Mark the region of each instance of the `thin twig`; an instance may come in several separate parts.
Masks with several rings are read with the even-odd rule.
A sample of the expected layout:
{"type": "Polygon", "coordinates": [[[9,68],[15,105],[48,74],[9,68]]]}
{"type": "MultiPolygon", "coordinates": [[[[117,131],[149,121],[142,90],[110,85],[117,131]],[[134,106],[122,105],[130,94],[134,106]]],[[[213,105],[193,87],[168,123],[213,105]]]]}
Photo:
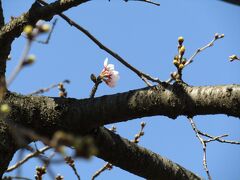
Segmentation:
{"type": "Polygon", "coordinates": [[[31,47],[32,41],[33,40],[28,39],[24,50],[22,56],[19,61],[18,65],[16,66],[14,70],[11,74],[8,80],[7,81],[7,86],[11,86],[10,85],[19,73],[23,67],[24,62],[26,59],[31,47]]]}
{"type": "Polygon", "coordinates": [[[225,140],[220,138],[225,137],[229,136],[226,134],[218,136],[215,137],[210,135],[206,133],[204,133],[200,131],[197,132],[203,136],[210,138],[211,139],[206,141],[211,141],[209,140],[213,141],[217,141],[222,143],[226,143],[240,145],[240,142],[239,141],[225,140]]]}
{"type": "MultiPolygon", "coordinates": [[[[66,21],[69,25],[73,26],[79,30],[92,40],[100,49],[102,49],[111,55],[118,60],[118,61],[131,70],[136,74],[149,86],[151,86],[152,85],[148,82],[147,82],[148,80],[157,83],[161,83],[161,82],[158,78],[154,78],[149,75],[142,72],[137,69],[131,65],[125,60],[115,52],[110,49],[104,45],[95,37],[89,32],[84,28],[65,15],[63,13],[57,14],[66,21]]],[[[48,5],[48,3],[47,3],[42,0],[36,0],[43,5],[48,5]]]]}
{"type": "MultiPolygon", "coordinates": [[[[56,20],[55,18],[52,24],[52,26],[48,34],[46,39],[44,40],[40,40],[36,39],[36,37],[31,40],[34,42],[35,42],[43,44],[48,44],[51,38],[52,34],[57,22],[57,18],[56,20]]],[[[22,34],[23,37],[27,39],[28,37],[24,34],[22,34]]]]}
{"type": "Polygon", "coordinates": [[[212,46],[213,46],[215,41],[224,37],[224,34],[222,34],[220,35],[216,33],[214,36],[213,40],[212,40],[206,45],[202,47],[197,49],[193,55],[187,60],[184,66],[186,66],[193,62],[193,61],[197,54],[198,54],[204,50],[212,46]]]}
{"type": "Polygon", "coordinates": [[[52,147],[46,146],[41,149],[33,153],[29,154],[23,159],[18,162],[14,165],[8,168],[6,171],[7,172],[13,171],[15,169],[19,167],[33,157],[35,157],[43,153],[51,148],[52,147]]]}
{"type": "Polygon", "coordinates": [[[198,54],[208,48],[212,46],[213,46],[215,41],[224,37],[224,34],[220,34],[216,33],[214,36],[213,41],[212,39],[209,43],[202,47],[197,49],[193,55],[187,60],[184,58],[183,60],[184,51],[185,53],[185,48],[182,43],[183,43],[184,40],[183,37],[179,37],[178,43],[178,50],[180,54],[179,55],[174,57],[174,61],[173,62],[176,67],[177,67],[177,71],[174,72],[170,74],[170,78],[164,82],[169,83],[171,83],[173,81],[182,81],[182,72],[183,68],[184,68],[188,65],[192,63],[194,59],[197,55],[198,54]]]}
{"type": "Polygon", "coordinates": [[[160,3],[157,3],[150,0],[123,0],[126,2],[133,1],[137,1],[141,2],[148,3],[158,6],[160,6],[160,3]]]}
{"type": "Polygon", "coordinates": [[[11,179],[11,180],[15,179],[26,180],[33,180],[31,179],[26,177],[16,176],[5,176],[4,175],[3,180],[7,180],[11,179]]]}
{"type": "Polygon", "coordinates": [[[57,21],[57,19],[54,19],[53,24],[52,22],[52,27],[49,33],[48,34],[47,39],[45,41],[34,39],[34,41],[35,41],[42,44],[48,44],[52,35],[52,33],[56,25],[57,21]]]}
{"type": "Polygon", "coordinates": [[[78,180],[80,180],[81,179],[79,174],[78,174],[77,170],[75,166],[75,163],[71,156],[67,156],[64,158],[66,163],[71,167],[75,174],[78,180]]]}
{"type": "Polygon", "coordinates": [[[192,127],[192,128],[195,132],[197,138],[198,138],[202,145],[203,151],[203,164],[205,171],[207,174],[209,180],[211,180],[212,179],[210,173],[208,169],[207,162],[206,147],[207,143],[203,140],[205,139],[202,139],[194,122],[192,118],[190,117],[188,117],[188,119],[192,127]]]}
{"type": "Polygon", "coordinates": [[[102,80],[97,80],[94,85],[92,89],[90,94],[90,98],[94,98],[95,95],[99,85],[102,83],[102,80]]]}
{"type": "Polygon", "coordinates": [[[108,162],[109,163],[107,163],[101,168],[97,171],[95,173],[92,177],[91,180],[96,180],[94,179],[100,175],[100,174],[106,170],[110,170],[114,167],[113,166],[112,164],[108,162]]]}
{"type": "MultiPolygon", "coordinates": [[[[17,162],[19,162],[24,156],[24,150],[22,149],[21,148],[18,155],[17,162]]],[[[17,176],[21,176],[22,170],[22,168],[20,167],[18,168],[17,168],[15,176],[16,175],[17,176]]]]}
{"type": "Polygon", "coordinates": [[[41,94],[47,92],[52,89],[56,87],[58,87],[59,84],[62,83],[64,84],[65,83],[69,84],[71,82],[69,80],[65,80],[56,84],[54,84],[46,88],[43,88],[33,92],[27,95],[36,95],[41,94]]]}
{"type": "Polygon", "coordinates": [[[53,159],[56,154],[56,151],[53,151],[49,156],[48,158],[47,156],[47,159],[40,158],[40,161],[41,159],[44,163],[44,165],[43,166],[47,169],[48,173],[48,175],[52,178],[50,179],[54,179],[55,178],[55,174],[51,168],[50,167],[50,163],[52,159],[53,159]]]}
{"type": "Polygon", "coordinates": [[[15,68],[7,82],[7,86],[9,86],[15,78],[25,65],[33,64],[31,63],[35,60],[33,59],[27,59],[27,56],[30,50],[32,42],[34,41],[36,37],[42,33],[45,33],[49,31],[50,30],[49,36],[48,37],[46,41],[47,42],[49,41],[52,33],[52,31],[56,23],[56,19],[53,24],[53,27],[51,31],[50,28],[48,26],[45,28],[42,26],[38,26],[34,29],[31,25],[25,26],[24,32],[26,33],[27,41],[25,48],[17,66],[15,68]]]}
{"type": "Polygon", "coordinates": [[[139,133],[137,133],[132,141],[133,142],[137,144],[140,140],[141,137],[144,136],[144,130],[143,132],[145,125],[146,127],[146,123],[145,122],[141,122],[141,127],[139,133]]]}
{"type": "Polygon", "coordinates": [[[206,153],[207,143],[211,142],[216,141],[223,143],[237,144],[238,146],[240,143],[240,142],[228,140],[221,139],[221,138],[226,137],[229,135],[225,134],[217,136],[212,136],[206,133],[204,133],[197,129],[196,125],[191,117],[188,117],[189,120],[191,124],[193,130],[194,130],[197,137],[201,143],[202,144],[203,152],[203,165],[206,172],[208,176],[208,179],[211,180],[211,178],[207,165],[207,160],[206,153]],[[207,137],[211,139],[205,140],[204,140],[201,136],[201,135],[207,137]]]}

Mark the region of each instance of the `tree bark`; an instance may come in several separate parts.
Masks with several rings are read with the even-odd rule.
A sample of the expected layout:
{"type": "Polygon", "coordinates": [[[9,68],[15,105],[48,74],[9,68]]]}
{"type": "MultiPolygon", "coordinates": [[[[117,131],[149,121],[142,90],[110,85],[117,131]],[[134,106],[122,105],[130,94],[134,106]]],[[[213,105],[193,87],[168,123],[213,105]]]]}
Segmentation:
{"type": "Polygon", "coordinates": [[[100,128],[94,136],[95,141],[97,145],[99,152],[98,158],[99,157],[127,171],[144,178],[154,180],[160,180],[158,179],[167,180],[200,180],[201,178],[193,173],[187,170],[181,166],[163,157],[144,148],[139,146],[132,142],[117,135],[110,131],[105,128],[100,128]]]}
{"type": "Polygon", "coordinates": [[[2,1],[0,0],[0,30],[1,28],[4,24],[4,17],[2,5],[2,1]]]}
{"type": "MultiPolygon", "coordinates": [[[[11,107],[11,111],[7,117],[7,121],[16,125],[18,124],[26,128],[28,128],[45,137],[51,137],[57,131],[61,130],[79,135],[83,135],[102,125],[130,120],[143,117],[158,115],[163,115],[171,118],[175,118],[180,115],[191,116],[213,114],[224,114],[240,118],[240,85],[207,86],[199,87],[192,87],[182,84],[176,84],[172,85],[163,83],[157,86],[134,90],[127,92],[110,95],[94,98],[77,100],[72,98],[56,98],[37,96],[26,96],[8,92],[5,97],[2,103],[7,103],[11,107]]],[[[6,165],[1,167],[2,172],[11,159],[11,155],[15,152],[16,146],[13,146],[12,139],[8,132],[6,124],[2,120],[1,125],[1,141],[8,144],[1,144],[1,150],[9,149],[9,157],[4,156],[0,156],[0,162],[6,165]]],[[[103,159],[115,163],[124,169],[131,170],[131,172],[139,175],[140,170],[135,170],[121,163],[118,158],[114,159],[110,151],[105,151],[100,149],[102,154],[103,159]]],[[[96,137],[98,144],[100,148],[108,149],[107,142],[104,137],[108,138],[110,133],[101,132],[99,137],[96,137]],[[106,142],[104,146],[100,145],[100,138],[102,142],[106,142]]],[[[111,134],[119,143],[126,140],[117,139],[117,137],[111,134]]],[[[159,159],[162,159],[157,155],[153,155],[159,159]]],[[[175,170],[179,165],[174,165],[175,170]]],[[[134,153],[130,149],[129,154],[134,153]]],[[[152,164],[156,161],[152,158],[152,164]]],[[[144,174],[144,177],[148,177],[148,174],[144,174]]],[[[144,153],[141,149],[137,151],[144,153]]],[[[111,148],[116,148],[117,144],[111,148]]],[[[137,147],[131,145],[133,149],[137,147]]],[[[172,174],[167,171],[166,174],[172,174]]],[[[147,158],[143,155],[143,159],[147,158]]],[[[169,169],[169,172],[174,171],[169,169]]],[[[141,170],[144,171],[145,167],[141,170]]],[[[134,161],[132,162],[138,164],[134,161]]]]}
{"type": "Polygon", "coordinates": [[[9,119],[15,123],[19,123],[23,126],[28,127],[45,136],[50,136],[57,130],[62,130],[67,132],[80,133],[85,133],[90,131],[95,128],[103,125],[131,120],[137,118],[159,115],[166,116],[172,118],[176,118],[181,115],[188,116],[219,114],[223,114],[240,118],[240,85],[206,86],[198,87],[194,87],[178,84],[171,85],[169,84],[162,84],[157,86],[144,88],[121,93],[94,98],[84,99],[79,100],[72,98],[67,98],[32,96],[25,96],[14,93],[8,93],[3,102],[9,104],[12,110],[9,115],[9,119]]]}
{"type": "Polygon", "coordinates": [[[238,0],[222,0],[228,3],[230,3],[240,6],[240,1],[238,0]]]}
{"type": "Polygon", "coordinates": [[[12,159],[13,156],[17,149],[15,144],[14,139],[12,135],[9,130],[9,128],[5,122],[0,117],[0,179],[1,179],[4,172],[7,168],[9,164],[12,159]]]}

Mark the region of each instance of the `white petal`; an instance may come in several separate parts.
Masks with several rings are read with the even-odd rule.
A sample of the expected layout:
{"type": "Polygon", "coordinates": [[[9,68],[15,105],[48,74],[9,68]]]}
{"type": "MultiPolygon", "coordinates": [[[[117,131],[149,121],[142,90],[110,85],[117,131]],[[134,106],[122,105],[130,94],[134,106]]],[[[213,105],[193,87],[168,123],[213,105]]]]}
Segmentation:
{"type": "Polygon", "coordinates": [[[108,64],[106,68],[110,71],[113,71],[114,69],[114,65],[112,64],[108,64]]]}
{"type": "Polygon", "coordinates": [[[115,87],[117,82],[118,81],[120,77],[119,76],[119,72],[117,71],[112,71],[111,78],[106,81],[107,85],[111,87],[115,87]]]}
{"type": "Polygon", "coordinates": [[[116,83],[117,82],[110,80],[112,81],[109,81],[108,80],[107,85],[112,88],[115,87],[116,83]]]}
{"type": "Polygon", "coordinates": [[[119,72],[115,70],[114,71],[113,69],[112,74],[117,75],[119,75],[119,72]]]}
{"type": "Polygon", "coordinates": [[[114,79],[114,81],[118,81],[120,79],[119,72],[114,70],[113,72],[112,70],[112,79],[114,79]]]}
{"type": "Polygon", "coordinates": [[[108,59],[107,57],[104,61],[104,67],[107,67],[108,65],[108,59]]]}

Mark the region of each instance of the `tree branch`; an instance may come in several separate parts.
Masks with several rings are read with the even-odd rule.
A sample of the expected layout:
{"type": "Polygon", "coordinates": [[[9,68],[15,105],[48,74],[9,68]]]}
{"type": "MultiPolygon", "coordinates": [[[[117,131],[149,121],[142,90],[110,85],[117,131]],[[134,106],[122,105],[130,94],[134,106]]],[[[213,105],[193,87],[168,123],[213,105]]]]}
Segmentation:
{"type": "Polygon", "coordinates": [[[12,110],[9,115],[9,119],[14,123],[19,123],[23,126],[31,128],[40,134],[51,135],[57,130],[62,130],[67,132],[84,133],[102,125],[131,120],[137,118],[159,115],[163,115],[172,118],[176,118],[181,115],[189,116],[215,114],[225,114],[229,116],[240,117],[240,85],[207,86],[199,87],[193,87],[177,84],[171,85],[167,84],[163,84],[157,86],[134,90],[127,92],[93,98],[79,100],[72,98],[53,98],[43,97],[25,96],[9,93],[3,103],[6,103],[10,105],[12,110]]]}
{"type": "Polygon", "coordinates": [[[188,179],[193,180],[201,179],[201,178],[177,164],[167,159],[144,148],[139,146],[132,142],[126,139],[122,138],[118,135],[105,128],[102,127],[95,133],[94,138],[96,143],[99,151],[98,157],[103,159],[127,171],[144,178],[153,180],[156,179],[179,180],[184,180],[188,179]]]}
{"type": "MultiPolygon", "coordinates": [[[[188,115],[190,116],[212,114],[225,114],[231,116],[240,117],[240,85],[207,86],[199,87],[194,87],[178,84],[162,84],[157,86],[134,90],[127,92],[110,95],[94,98],[78,100],[71,98],[55,98],[32,96],[25,96],[12,93],[9,92],[2,103],[7,103],[12,108],[7,119],[11,123],[19,124],[33,130],[37,133],[44,136],[51,137],[57,131],[61,130],[67,132],[83,135],[95,128],[105,124],[130,120],[137,118],[158,115],[162,115],[174,118],[180,115],[188,115]]],[[[2,139],[0,142],[5,142],[9,137],[3,135],[8,133],[2,121],[0,136],[2,139]]],[[[15,152],[12,144],[8,141],[7,145],[1,144],[0,150],[5,149],[1,147],[12,148],[13,153],[15,152]]],[[[1,153],[0,161],[9,160],[12,158],[6,159],[6,152],[1,153]]],[[[101,156],[106,160],[112,163],[110,157],[101,156]]],[[[2,171],[7,167],[1,166],[2,171]]],[[[112,160],[114,164],[119,163],[112,160]]],[[[100,141],[106,141],[104,138],[100,141]]]]}
{"type": "Polygon", "coordinates": [[[88,0],[63,0],[59,1],[56,1],[46,6],[42,6],[37,2],[34,3],[28,11],[29,12],[24,13],[19,17],[12,20],[7,24],[3,26],[0,32],[1,41],[5,39],[6,40],[11,41],[20,36],[24,26],[28,24],[35,26],[36,22],[41,19],[43,20],[50,21],[53,17],[55,15],[67,10],[71,8],[79,5],[85,2],[90,1],[88,0]]]}
{"type": "MultiPolygon", "coordinates": [[[[1,58],[0,56],[0,99],[2,99],[4,92],[5,94],[6,88],[5,72],[6,65],[5,62],[6,60],[1,58]]],[[[5,22],[4,21],[4,17],[2,5],[2,1],[0,0],[0,29],[1,29],[5,22]]],[[[0,54],[1,56],[1,51],[0,54]]]]}
{"type": "Polygon", "coordinates": [[[85,2],[90,1],[88,0],[62,0],[60,1],[56,1],[46,6],[42,6],[36,2],[32,5],[28,12],[24,13],[19,17],[15,18],[5,25],[0,29],[0,77],[4,77],[5,80],[6,62],[6,60],[9,54],[11,49],[11,45],[15,38],[16,38],[20,36],[22,32],[24,27],[28,24],[34,26],[35,26],[36,22],[41,19],[43,20],[50,21],[54,15],[58,14],[71,8],[79,5],[85,2]]]}
{"type": "Polygon", "coordinates": [[[2,5],[2,0],[0,0],[0,30],[1,28],[4,24],[4,17],[2,5]]]}
{"type": "Polygon", "coordinates": [[[0,165],[0,179],[1,179],[3,174],[7,168],[11,160],[17,149],[16,145],[15,144],[14,139],[11,134],[7,125],[2,119],[1,117],[0,120],[0,165]]]}
{"type": "MultiPolygon", "coordinates": [[[[57,14],[63,19],[70,25],[75,27],[77,29],[83,33],[90,39],[101,49],[105,51],[111,55],[115,58],[121,63],[140,77],[148,86],[152,86],[150,82],[147,81],[149,80],[153,82],[161,83],[161,82],[158,78],[154,78],[149,75],[144,73],[140,71],[136,68],[134,67],[130,64],[118,54],[106,46],[102,43],[86,29],[81,26],[71,19],[65,15],[61,13],[57,14]]],[[[42,0],[39,0],[37,1],[45,6],[49,4],[42,0]]]]}
{"type": "Polygon", "coordinates": [[[238,0],[221,0],[225,2],[234,4],[240,6],[240,1],[238,0]]]}
{"type": "MultiPolygon", "coordinates": [[[[3,14],[2,10],[1,1],[0,2],[0,100],[2,100],[6,87],[5,73],[6,69],[6,61],[11,50],[11,45],[15,38],[19,37],[25,25],[29,24],[34,26],[38,20],[42,19],[45,20],[50,20],[54,15],[62,12],[68,9],[81,4],[89,0],[63,0],[61,1],[57,1],[47,6],[43,7],[39,5],[36,1],[29,10],[28,12],[23,14],[19,17],[12,20],[6,25],[2,26],[4,23],[3,18],[3,14]]],[[[16,148],[12,137],[5,122],[1,118],[0,121],[0,160],[1,164],[0,169],[0,179],[3,173],[6,169],[12,157],[15,152],[16,148]]]]}
{"type": "Polygon", "coordinates": [[[8,172],[9,172],[14,170],[18,168],[23,164],[28,161],[28,160],[41,154],[50,149],[52,147],[46,146],[43,147],[43,148],[32,153],[27,155],[26,157],[10,167],[5,171],[8,172]]]}

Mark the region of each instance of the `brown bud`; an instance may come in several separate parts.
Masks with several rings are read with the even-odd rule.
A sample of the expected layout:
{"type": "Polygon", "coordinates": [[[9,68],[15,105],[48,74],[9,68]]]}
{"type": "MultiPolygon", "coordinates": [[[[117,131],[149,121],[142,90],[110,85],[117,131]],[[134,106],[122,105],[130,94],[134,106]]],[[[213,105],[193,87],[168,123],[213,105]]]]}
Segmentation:
{"type": "Polygon", "coordinates": [[[95,84],[97,81],[97,79],[95,75],[93,74],[92,73],[90,77],[91,79],[95,84]]]}
{"type": "Polygon", "coordinates": [[[141,126],[144,127],[146,126],[146,122],[141,122],[141,126]]]}

